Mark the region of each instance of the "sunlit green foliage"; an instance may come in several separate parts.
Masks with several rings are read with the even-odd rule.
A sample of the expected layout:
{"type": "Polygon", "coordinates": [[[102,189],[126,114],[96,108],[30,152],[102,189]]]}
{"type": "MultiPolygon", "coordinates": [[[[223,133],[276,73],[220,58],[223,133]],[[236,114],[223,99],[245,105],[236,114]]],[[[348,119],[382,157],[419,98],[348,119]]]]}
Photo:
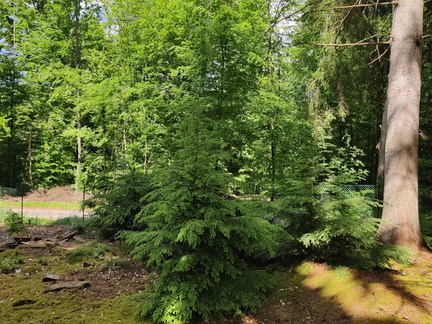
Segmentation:
{"type": "MultiPolygon", "coordinates": [[[[309,258],[367,268],[387,266],[392,258],[403,261],[405,254],[397,249],[384,246],[373,239],[380,220],[371,217],[379,204],[363,193],[346,194],[347,184],[374,184],[381,115],[384,100],[388,64],[387,45],[380,42],[389,40],[390,7],[382,6],[332,10],[353,1],[186,0],[150,1],[127,0],[109,1],[50,0],[44,1],[15,0],[0,3],[0,48],[0,147],[5,154],[0,157],[0,185],[17,187],[25,182],[36,188],[75,183],[95,193],[90,203],[95,215],[88,223],[74,218],[63,221],[80,230],[90,229],[112,239],[120,231],[133,248],[136,257],[147,261],[157,274],[157,281],[145,294],[141,313],[161,322],[186,321],[255,308],[271,284],[270,276],[256,267],[257,261],[266,264],[272,257],[284,263],[292,256],[309,258]],[[334,47],[333,43],[360,42],[377,42],[374,47],[361,46],[334,47]]],[[[426,176],[431,168],[428,134],[423,134],[420,151],[422,157],[420,171],[426,176]]],[[[422,125],[429,130],[430,72],[425,74],[422,125]]],[[[423,176],[421,192],[425,205],[430,203],[430,177],[423,176]]],[[[430,70],[430,55],[425,51],[425,69],[430,70]]]]}
{"type": "Polygon", "coordinates": [[[148,258],[147,265],[154,266],[159,276],[154,287],[147,293],[141,313],[161,322],[186,321],[198,316],[208,318],[214,315],[256,308],[264,293],[271,287],[271,277],[263,271],[249,269],[244,257],[263,251],[270,257],[274,255],[275,242],[274,237],[278,229],[262,219],[244,215],[235,199],[229,196],[229,189],[232,178],[220,162],[220,158],[225,154],[213,131],[209,130],[210,120],[206,117],[207,109],[206,101],[191,101],[188,106],[190,112],[182,125],[176,145],[181,147],[174,156],[172,162],[165,168],[158,171],[155,178],[155,184],[158,188],[146,197],[150,202],[136,218],[137,222],[145,224],[148,228],[141,232],[125,232],[126,242],[135,246],[133,252],[137,258],[148,258]]]}

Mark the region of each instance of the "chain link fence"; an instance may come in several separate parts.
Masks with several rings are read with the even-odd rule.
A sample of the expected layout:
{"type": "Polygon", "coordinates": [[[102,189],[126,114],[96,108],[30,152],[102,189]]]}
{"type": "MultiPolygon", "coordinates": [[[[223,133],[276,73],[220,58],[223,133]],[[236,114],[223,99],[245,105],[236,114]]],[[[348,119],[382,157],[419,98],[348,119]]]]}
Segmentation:
{"type": "MultiPolygon", "coordinates": [[[[347,185],[344,185],[342,189],[348,193],[362,193],[365,197],[370,198],[374,200],[378,199],[377,185],[364,185],[351,184],[347,185]]],[[[361,215],[361,218],[365,218],[372,217],[379,218],[379,207],[373,207],[372,210],[372,214],[370,215],[361,215]]]]}
{"type": "Polygon", "coordinates": [[[16,188],[4,187],[0,187],[0,196],[1,198],[5,196],[18,196],[18,190],[16,188]]]}

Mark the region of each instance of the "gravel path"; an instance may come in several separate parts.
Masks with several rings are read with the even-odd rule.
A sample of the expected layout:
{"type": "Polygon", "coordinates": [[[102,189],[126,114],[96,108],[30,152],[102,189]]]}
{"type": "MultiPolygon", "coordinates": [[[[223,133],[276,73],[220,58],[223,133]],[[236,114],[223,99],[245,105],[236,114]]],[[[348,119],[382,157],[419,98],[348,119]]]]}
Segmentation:
{"type": "MultiPolygon", "coordinates": [[[[25,217],[34,218],[47,219],[51,219],[53,220],[62,218],[71,217],[75,216],[82,217],[82,210],[74,210],[58,209],[36,208],[24,207],[23,212],[25,217]]],[[[11,208],[11,210],[21,215],[21,208],[11,208]]],[[[90,211],[85,211],[85,216],[89,216],[90,211]]]]}

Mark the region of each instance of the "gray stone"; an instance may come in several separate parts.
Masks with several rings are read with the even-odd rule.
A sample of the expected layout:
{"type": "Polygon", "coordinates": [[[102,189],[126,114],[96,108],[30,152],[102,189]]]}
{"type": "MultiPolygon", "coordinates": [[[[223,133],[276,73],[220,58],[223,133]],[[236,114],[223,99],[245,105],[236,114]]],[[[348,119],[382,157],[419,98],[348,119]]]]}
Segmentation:
{"type": "Polygon", "coordinates": [[[73,288],[83,289],[91,286],[90,282],[86,281],[65,281],[61,282],[58,282],[49,286],[45,291],[46,292],[50,292],[59,291],[65,289],[75,289],[73,288]]]}

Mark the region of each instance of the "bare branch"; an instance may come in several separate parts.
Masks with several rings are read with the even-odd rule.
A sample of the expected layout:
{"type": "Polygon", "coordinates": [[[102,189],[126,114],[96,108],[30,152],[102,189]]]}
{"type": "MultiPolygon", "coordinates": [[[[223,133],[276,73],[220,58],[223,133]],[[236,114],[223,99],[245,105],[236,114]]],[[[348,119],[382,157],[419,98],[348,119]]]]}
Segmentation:
{"type": "Polygon", "coordinates": [[[312,45],[330,47],[349,47],[360,46],[371,45],[375,46],[380,45],[387,45],[391,43],[388,41],[385,42],[365,42],[347,43],[343,43],[339,44],[335,43],[334,44],[328,43],[329,44],[317,43],[308,43],[306,44],[312,45]]]}
{"type": "Polygon", "coordinates": [[[387,47],[385,51],[380,55],[369,63],[369,65],[371,65],[375,62],[379,60],[389,51],[390,47],[391,46],[387,47]]]}
{"type": "Polygon", "coordinates": [[[319,11],[341,10],[344,9],[360,8],[365,7],[375,7],[379,5],[388,5],[397,4],[397,1],[393,1],[389,2],[374,3],[364,4],[357,4],[353,5],[341,6],[323,9],[319,9],[319,11]]]}

